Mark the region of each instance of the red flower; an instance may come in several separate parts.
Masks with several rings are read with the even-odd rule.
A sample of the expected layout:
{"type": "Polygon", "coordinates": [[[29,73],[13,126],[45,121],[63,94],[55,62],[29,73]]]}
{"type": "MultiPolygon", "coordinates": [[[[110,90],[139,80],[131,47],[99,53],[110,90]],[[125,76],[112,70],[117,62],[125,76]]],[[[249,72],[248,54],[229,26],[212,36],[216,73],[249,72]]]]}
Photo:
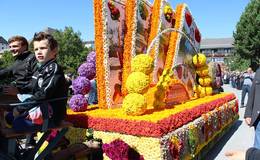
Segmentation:
{"type": "Polygon", "coordinates": [[[201,40],[201,35],[198,29],[196,27],[195,32],[195,39],[199,44],[201,40]]]}
{"type": "Polygon", "coordinates": [[[143,156],[138,153],[137,151],[132,148],[126,143],[123,141],[119,139],[117,139],[108,144],[103,144],[102,148],[104,153],[111,159],[114,160],[144,160],[143,156]]]}
{"type": "Polygon", "coordinates": [[[133,120],[120,119],[112,118],[100,118],[92,117],[84,113],[68,115],[67,120],[73,123],[75,127],[88,128],[93,128],[94,130],[114,132],[125,134],[140,136],[159,137],[168,133],[194,120],[204,114],[219,107],[236,98],[233,93],[222,98],[217,99],[213,101],[199,105],[190,109],[182,110],[184,111],[172,115],[157,122],[152,122],[141,120],[137,121],[133,120]]]}
{"type": "Polygon", "coordinates": [[[190,27],[192,23],[192,19],[191,15],[187,10],[185,13],[186,24],[187,23],[189,27],[190,27]]]}

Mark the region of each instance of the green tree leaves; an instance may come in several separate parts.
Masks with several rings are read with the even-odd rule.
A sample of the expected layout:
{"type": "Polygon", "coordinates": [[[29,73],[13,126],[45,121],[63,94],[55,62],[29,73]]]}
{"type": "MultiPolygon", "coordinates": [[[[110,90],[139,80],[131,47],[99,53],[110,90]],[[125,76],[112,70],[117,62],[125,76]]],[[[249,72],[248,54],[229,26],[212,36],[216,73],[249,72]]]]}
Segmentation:
{"type": "Polygon", "coordinates": [[[66,73],[70,72],[71,73],[76,73],[77,69],[78,68],[80,64],[84,62],[88,53],[89,53],[89,49],[84,47],[83,41],[80,39],[80,35],[82,35],[78,32],[74,32],[72,28],[73,27],[65,27],[64,31],[58,31],[53,33],[54,38],[58,41],[59,46],[58,59],[59,64],[60,64],[63,66],[66,73]]]}
{"type": "MultiPolygon", "coordinates": [[[[11,52],[10,51],[6,51],[1,55],[0,62],[0,69],[2,69],[12,65],[14,62],[14,57],[13,57],[11,52]]],[[[8,78],[0,80],[0,85],[7,84],[8,84],[13,80],[12,77],[8,77],[8,78]]]]}
{"type": "Polygon", "coordinates": [[[235,56],[231,59],[232,58],[227,58],[224,60],[225,64],[227,64],[230,70],[233,71],[237,70],[240,71],[245,71],[250,65],[250,60],[241,58],[240,56],[235,56]]]}
{"type": "Polygon", "coordinates": [[[11,52],[9,51],[5,51],[2,55],[1,59],[0,60],[0,68],[6,68],[8,66],[12,65],[13,62],[14,64],[14,57],[13,57],[11,52]]]}
{"type": "Polygon", "coordinates": [[[251,0],[251,1],[247,6],[245,10],[241,16],[239,22],[237,23],[236,30],[233,35],[235,40],[234,44],[235,48],[235,54],[241,56],[239,57],[249,59],[256,58],[260,58],[260,27],[259,29],[260,23],[260,1],[258,0],[251,0]]]}

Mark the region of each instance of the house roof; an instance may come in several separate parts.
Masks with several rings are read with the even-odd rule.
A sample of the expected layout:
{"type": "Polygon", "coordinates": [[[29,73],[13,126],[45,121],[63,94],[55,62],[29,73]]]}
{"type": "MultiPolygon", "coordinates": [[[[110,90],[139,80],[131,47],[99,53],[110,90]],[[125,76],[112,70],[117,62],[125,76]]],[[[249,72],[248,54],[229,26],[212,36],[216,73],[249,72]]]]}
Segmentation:
{"type": "Polygon", "coordinates": [[[46,28],[42,31],[45,32],[49,34],[53,34],[55,32],[59,30],[49,27],[46,28]]]}
{"type": "Polygon", "coordinates": [[[0,37],[0,43],[5,44],[7,45],[8,43],[1,35],[0,37]]]}
{"type": "Polygon", "coordinates": [[[234,40],[233,38],[213,38],[215,39],[211,38],[213,39],[202,39],[201,46],[200,44],[200,49],[207,49],[222,48],[233,48],[234,40]]]}

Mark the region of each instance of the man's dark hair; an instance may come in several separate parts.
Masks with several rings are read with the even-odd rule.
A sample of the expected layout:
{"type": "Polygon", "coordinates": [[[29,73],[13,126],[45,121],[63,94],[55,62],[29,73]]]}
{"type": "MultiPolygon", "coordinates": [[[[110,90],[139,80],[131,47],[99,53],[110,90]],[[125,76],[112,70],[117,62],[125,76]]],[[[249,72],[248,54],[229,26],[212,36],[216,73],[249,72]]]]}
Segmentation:
{"type": "Polygon", "coordinates": [[[40,33],[35,33],[33,38],[33,42],[35,41],[48,40],[51,51],[52,50],[56,49],[58,47],[58,43],[57,42],[52,35],[48,34],[44,32],[38,32],[40,33]]]}
{"type": "Polygon", "coordinates": [[[17,36],[19,35],[15,36],[14,36],[8,39],[8,42],[9,44],[15,41],[20,41],[22,46],[26,46],[26,50],[28,50],[28,42],[26,38],[21,36],[17,36]]]}

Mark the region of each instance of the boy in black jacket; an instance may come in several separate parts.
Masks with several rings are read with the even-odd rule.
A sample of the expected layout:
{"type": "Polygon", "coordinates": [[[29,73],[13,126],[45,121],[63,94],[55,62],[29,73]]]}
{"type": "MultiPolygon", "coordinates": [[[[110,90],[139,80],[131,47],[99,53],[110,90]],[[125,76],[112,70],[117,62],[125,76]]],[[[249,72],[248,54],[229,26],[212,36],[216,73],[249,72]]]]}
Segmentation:
{"type": "Polygon", "coordinates": [[[17,93],[31,93],[32,89],[28,87],[32,78],[33,73],[35,72],[37,68],[36,64],[37,64],[36,58],[35,58],[34,54],[29,51],[28,50],[28,43],[26,39],[24,37],[20,36],[12,36],[8,41],[10,50],[12,54],[12,55],[15,59],[14,63],[10,66],[6,68],[0,70],[0,79],[13,78],[14,80],[11,85],[7,85],[3,87],[3,93],[0,98],[2,103],[8,101],[7,99],[12,97],[13,95],[13,99],[15,99],[17,93]]]}
{"type": "MultiPolygon", "coordinates": [[[[64,75],[63,71],[56,61],[56,58],[58,50],[58,45],[56,40],[50,35],[43,32],[34,35],[33,41],[35,56],[38,62],[38,70],[34,73],[31,85],[33,87],[32,96],[24,101],[27,102],[39,102],[48,100],[53,99],[57,99],[67,97],[68,87],[64,75]]],[[[27,114],[18,115],[19,113],[28,111],[34,106],[19,106],[13,109],[13,114],[18,116],[13,120],[13,128],[18,131],[25,131],[39,129],[41,128],[41,123],[34,123],[34,120],[27,114]]],[[[63,100],[51,101],[49,103],[50,108],[48,108],[50,116],[50,120],[49,125],[58,125],[65,118],[66,114],[66,105],[67,99],[61,99],[63,100]]]]}

